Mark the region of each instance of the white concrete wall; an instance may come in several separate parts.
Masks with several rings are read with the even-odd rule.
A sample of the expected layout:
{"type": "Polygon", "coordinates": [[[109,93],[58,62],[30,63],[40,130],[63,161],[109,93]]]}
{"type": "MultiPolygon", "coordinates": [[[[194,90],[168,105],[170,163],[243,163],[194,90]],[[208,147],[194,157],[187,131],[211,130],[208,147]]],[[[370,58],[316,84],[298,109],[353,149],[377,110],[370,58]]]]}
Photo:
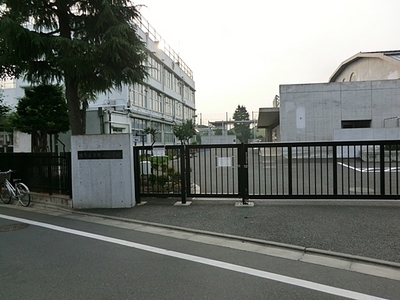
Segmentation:
{"type": "Polygon", "coordinates": [[[73,195],[72,204],[74,208],[124,208],[133,207],[135,204],[132,137],[130,134],[109,134],[105,135],[94,135],[72,136],[71,140],[72,148],[72,175],[73,195]],[[78,159],[78,151],[101,151],[103,150],[122,150],[122,159],[78,159]]]}
{"type": "Polygon", "coordinates": [[[376,140],[400,140],[400,128],[380,128],[370,129],[361,128],[357,129],[342,129],[334,130],[334,141],[344,141],[365,140],[369,141],[376,140]]]}
{"type": "Polygon", "coordinates": [[[13,133],[13,151],[16,153],[27,152],[31,152],[31,135],[27,133],[19,132],[21,131],[14,130],[13,133]]]}
{"type": "Polygon", "coordinates": [[[395,117],[400,115],[400,80],[383,80],[381,81],[347,82],[343,83],[336,82],[332,83],[287,85],[280,85],[280,125],[281,141],[330,141],[334,139],[334,131],[341,129],[341,121],[366,120],[371,120],[371,129],[376,128],[384,128],[385,119],[395,117]]]}

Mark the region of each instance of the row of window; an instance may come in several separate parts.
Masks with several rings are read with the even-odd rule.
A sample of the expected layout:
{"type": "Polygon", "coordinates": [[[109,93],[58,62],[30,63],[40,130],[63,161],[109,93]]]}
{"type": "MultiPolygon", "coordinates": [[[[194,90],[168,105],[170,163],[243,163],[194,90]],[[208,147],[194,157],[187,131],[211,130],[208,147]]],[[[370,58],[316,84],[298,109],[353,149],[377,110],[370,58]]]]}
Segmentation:
{"type": "Polygon", "coordinates": [[[171,90],[172,90],[181,95],[183,94],[183,98],[188,101],[195,103],[195,97],[194,92],[189,86],[184,84],[184,82],[177,77],[171,72],[167,69],[165,67],[162,73],[162,66],[156,59],[151,56],[148,57],[149,73],[150,77],[157,81],[161,83],[162,78],[161,74],[163,73],[164,85],[171,90]]]}
{"type": "Polygon", "coordinates": [[[129,102],[131,106],[136,106],[145,108],[151,110],[155,112],[163,113],[170,116],[175,116],[180,118],[186,116],[184,117],[193,116],[193,109],[183,105],[182,103],[166,96],[162,97],[162,95],[158,92],[141,84],[135,84],[129,91],[129,102]],[[148,102],[146,99],[148,93],[148,102]]]}
{"type": "Polygon", "coordinates": [[[12,89],[16,87],[16,83],[15,79],[11,78],[7,78],[9,77],[2,79],[0,79],[0,89],[12,89]]]}
{"type": "MultiPolygon", "coordinates": [[[[157,122],[153,121],[149,121],[136,118],[133,118],[132,123],[132,127],[133,131],[135,131],[139,133],[141,132],[146,128],[150,127],[156,129],[157,132],[155,136],[155,141],[159,143],[173,143],[174,141],[173,126],[168,124],[164,124],[157,122]],[[162,131],[164,134],[164,141],[162,141],[162,131]]],[[[144,136],[144,142],[146,143],[150,143],[153,141],[147,140],[147,136],[144,136]]]]}

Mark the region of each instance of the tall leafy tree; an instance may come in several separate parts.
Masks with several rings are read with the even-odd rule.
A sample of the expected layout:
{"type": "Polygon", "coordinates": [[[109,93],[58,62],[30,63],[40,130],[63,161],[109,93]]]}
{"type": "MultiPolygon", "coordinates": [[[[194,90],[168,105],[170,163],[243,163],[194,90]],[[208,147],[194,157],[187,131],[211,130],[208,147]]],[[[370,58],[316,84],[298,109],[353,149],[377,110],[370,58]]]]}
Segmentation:
{"type": "Polygon", "coordinates": [[[7,132],[10,134],[12,134],[12,126],[11,126],[9,121],[10,119],[10,113],[11,107],[8,105],[4,103],[4,96],[3,91],[0,86],[0,132],[7,132]]]}
{"type": "Polygon", "coordinates": [[[25,89],[25,96],[19,99],[16,109],[16,113],[13,118],[12,122],[15,127],[21,131],[32,135],[34,152],[47,152],[47,141],[48,135],[58,135],[58,134],[69,130],[69,123],[66,103],[63,91],[60,86],[50,85],[40,85],[35,87],[25,89]]]}
{"type": "Polygon", "coordinates": [[[8,112],[9,112],[11,108],[6,104],[4,102],[4,97],[3,92],[0,88],[0,119],[1,119],[6,116],[8,112]]]}
{"type": "Polygon", "coordinates": [[[105,92],[114,88],[121,88],[122,84],[131,84],[142,81],[147,74],[144,62],[146,55],[143,49],[143,44],[138,35],[133,20],[141,18],[137,7],[128,0],[0,0],[1,9],[0,14],[0,76],[22,77],[26,80],[33,83],[48,83],[56,81],[64,83],[72,135],[79,135],[85,133],[83,116],[80,110],[83,106],[80,100],[86,95],[101,92],[105,92]]]}
{"type": "Polygon", "coordinates": [[[193,121],[193,120],[188,119],[180,125],[175,125],[173,128],[173,132],[179,141],[180,140],[182,145],[187,145],[189,142],[190,138],[192,138],[196,133],[195,125],[193,121]]]}
{"type": "Polygon", "coordinates": [[[234,132],[236,133],[237,137],[241,142],[246,143],[247,143],[251,135],[250,124],[251,123],[245,122],[241,123],[238,121],[249,121],[249,114],[245,106],[238,105],[233,115],[233,120],[239,122],[234,125],[234,132]]]}

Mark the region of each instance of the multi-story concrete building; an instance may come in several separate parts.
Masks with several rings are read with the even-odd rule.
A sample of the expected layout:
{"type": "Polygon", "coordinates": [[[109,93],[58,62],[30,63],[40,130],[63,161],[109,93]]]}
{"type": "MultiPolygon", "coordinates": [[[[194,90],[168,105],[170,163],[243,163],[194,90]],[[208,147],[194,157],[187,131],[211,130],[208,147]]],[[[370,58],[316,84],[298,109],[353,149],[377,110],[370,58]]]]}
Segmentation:
{"type": "MultiPolygon", "coordinates": [[[[117,90],[104,94],[99,94],[97,98],[90,101],[87,113],[86,134],[99,134],[130,133],[134,135],[137,142],[147,144],[152,143],[150,135],[143,135],[144,129],[149,127],[157,130],[156,139],[156,144],[172,144],[176,142],[173,133],[173,126],[181,123],[185,120],[195,118],[195,84],[192,70],[143,17],[137,24],[137,32],[144,43],[148,56],[147,63],[149,76],[143,82],[132,85],[124,85],[121,90],[117,90]]],[[[10,79],[2,83],[4,92],[5,103],[15,107],[18,98],[24,97],[24,88],[30,84],[19,79],[10,79]]],[[[14,151],[27,148],[21,144],[31,143],[25,135],[16,134],[14,140],[14,151]]],[[[60,138],[65,145],[65,150],[69,152],[70,148],[69,134],[60,138]]]]}
{"type": "Polygon", "coordinates": [[[271,108],[260,108],[259,125],[265,127],[270,134],[274,131],[279,132],[280,141],[318,141],[349,140],[400,139],[400,51],[358,53],[344,62],[335,70],[328,83],[280,85],[279,106],[271,108]]]}

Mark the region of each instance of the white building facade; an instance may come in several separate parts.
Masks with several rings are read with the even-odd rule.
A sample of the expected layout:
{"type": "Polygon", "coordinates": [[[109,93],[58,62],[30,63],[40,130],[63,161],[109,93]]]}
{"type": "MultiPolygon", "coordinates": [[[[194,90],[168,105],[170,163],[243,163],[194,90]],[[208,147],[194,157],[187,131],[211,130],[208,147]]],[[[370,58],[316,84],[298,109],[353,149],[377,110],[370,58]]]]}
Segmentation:
{"type": "Polygon", "coordinates": [[[400,51],[383,51],[379,52],[361,52],[344,61],[334,72],[327,83],[280,85],[279,105],[269,108],[260,108],[258,125],[264,128],[270,137],[268,141],[273,141],[273,132],[278,132],[279,141],[287,142],[298,141],[326,141],[361,140],[395,140],[400,138],[400,51]]]}
{"type": "MultiPolygon", "coordinates": [[[[119,90],[114,90],[105,94],[99,94],[96,99],[89,101],[89,107],[86,113],[86,134],[104,134],[129,133],[135,136],[134,141],[146,144],[152,144],[151,136],[142,134],[145,128],[152,128],[157,130],[156,139],[156,144],[174,144],[173,126],[179,124],[188,119],[195,119],[195,84],[192,71],[176,52],[170,47],[143,17],[137,24],[137,33],[145,44],[145,49],[148,55],[146,63],[149,75],[143,82],[132,85],[125,85],[119,90]]],[[[16,79],[10,79],[1,83],[6,104],[13,106],[17,104],[19,98],[24,96],[24,87],[29,87],[29,83],[16,79]]],[[[60,137],[66,151],[70,151],[70,133],[60,137]]]]}
{"type": "Polygon", "coordinates": [[[280,106],[280,129],[281,141],[312,141],[371,140],[400,139],[399,117],[400,113],[400,80],[382,80],[380,81],[340,82],[321,84],[280,85],[280,92],[281,99],[280,106]]]}

